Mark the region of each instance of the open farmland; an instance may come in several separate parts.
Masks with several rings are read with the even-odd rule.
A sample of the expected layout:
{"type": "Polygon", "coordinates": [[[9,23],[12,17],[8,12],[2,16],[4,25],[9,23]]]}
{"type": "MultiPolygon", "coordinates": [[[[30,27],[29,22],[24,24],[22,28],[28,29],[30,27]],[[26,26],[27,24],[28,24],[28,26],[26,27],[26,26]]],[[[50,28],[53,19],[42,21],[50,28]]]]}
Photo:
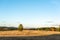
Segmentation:
{"type": "Polygon", "coordinates": [[[55,34],[60,34],[60,32],[54,31],[46,31],[34,30],[24,30],[22,31],[14,30],[12,31],[0,31],[0,37],[9,36],[42,36],[55,34]]]}
{"type": "Polygon", "coordinates": [[[21,31],[16,30],[12,31],[0,31],[0,40],[60,40],[60,32],[52,31],[45,31],[33,30],[25,30],[21,31]]]}

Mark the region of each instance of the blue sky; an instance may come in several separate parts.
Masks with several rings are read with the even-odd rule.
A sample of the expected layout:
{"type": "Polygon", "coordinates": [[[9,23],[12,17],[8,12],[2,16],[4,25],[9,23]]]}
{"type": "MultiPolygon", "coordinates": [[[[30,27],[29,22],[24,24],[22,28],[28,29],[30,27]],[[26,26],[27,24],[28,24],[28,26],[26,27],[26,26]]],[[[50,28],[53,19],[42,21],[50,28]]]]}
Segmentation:
{"type": "Polygon", "coordinates": [[[17,25],[21,23],[26,27],[37,27],[42,25],[46,25],[47,23],[47,25],[52,24],[60,24],[60,17],[59,19],[60,15],[60,0],[0,0],[0,25],[4,25],[13,26],[19,26],[17,25]]]}

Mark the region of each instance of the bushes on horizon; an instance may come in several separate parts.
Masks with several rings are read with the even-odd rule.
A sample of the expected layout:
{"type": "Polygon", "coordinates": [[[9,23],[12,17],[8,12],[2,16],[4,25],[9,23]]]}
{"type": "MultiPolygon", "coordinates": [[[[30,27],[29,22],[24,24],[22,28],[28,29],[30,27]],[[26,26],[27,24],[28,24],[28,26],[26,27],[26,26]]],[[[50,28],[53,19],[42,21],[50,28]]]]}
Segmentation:
{"type": "Polygon", "coordinates": [[[56,31],[56,28],[54,27],[50,27],[50,31],[56,31]]]}
{"type": "Polygon", "coordinates": [[[50,29],[48,27],[44,27],[42,28],[38,28],[38,30],[43,30],[48,31],[50,29]]]}

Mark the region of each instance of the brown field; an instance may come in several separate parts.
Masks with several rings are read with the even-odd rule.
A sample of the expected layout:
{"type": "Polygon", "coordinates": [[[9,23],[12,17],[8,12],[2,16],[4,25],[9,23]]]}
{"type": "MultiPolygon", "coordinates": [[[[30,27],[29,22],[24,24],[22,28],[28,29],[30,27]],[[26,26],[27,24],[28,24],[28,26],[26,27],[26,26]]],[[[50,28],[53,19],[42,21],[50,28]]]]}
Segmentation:
{"type": "Polygon", "coordinates": [[[0,31],[0,36],[42,36],[55,34],[60,34],[60,32],[52,31],[46,31],[34,30],[25,30],[21,31],[16,30],[12,31],[0,31]]]}

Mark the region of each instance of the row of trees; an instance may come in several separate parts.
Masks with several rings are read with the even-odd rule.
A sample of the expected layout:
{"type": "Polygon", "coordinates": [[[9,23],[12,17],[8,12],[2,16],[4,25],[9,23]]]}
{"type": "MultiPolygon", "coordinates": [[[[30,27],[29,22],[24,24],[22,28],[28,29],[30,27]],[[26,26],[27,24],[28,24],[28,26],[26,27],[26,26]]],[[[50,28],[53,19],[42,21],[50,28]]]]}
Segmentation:
{"type": "Polygon", "coordinates": [[[59,28],[52,27],[48,27],[38,28],[32,28],[26,29],[28,28],[23,28],[23,25],[21,24],[19,24],[18,28],[14,27],[12,27],[0,26],[0,31],[4,31],[15,30],[23,31],[24,30],[39,30],[50,31],[60,31],[60,26],[59,24],[59,28]]]}
{"type": "MultiPolygon", "coordinates": [[[[40,28],[33,28],[27,30],[40,30],[51,31],[60,31],[60,26],[59,24],[59,28],[52,27],[48,27],[40,28]]],[[[18,30],[23,31],[23,25],[21,23],[18,27],[18,30]]]]}

